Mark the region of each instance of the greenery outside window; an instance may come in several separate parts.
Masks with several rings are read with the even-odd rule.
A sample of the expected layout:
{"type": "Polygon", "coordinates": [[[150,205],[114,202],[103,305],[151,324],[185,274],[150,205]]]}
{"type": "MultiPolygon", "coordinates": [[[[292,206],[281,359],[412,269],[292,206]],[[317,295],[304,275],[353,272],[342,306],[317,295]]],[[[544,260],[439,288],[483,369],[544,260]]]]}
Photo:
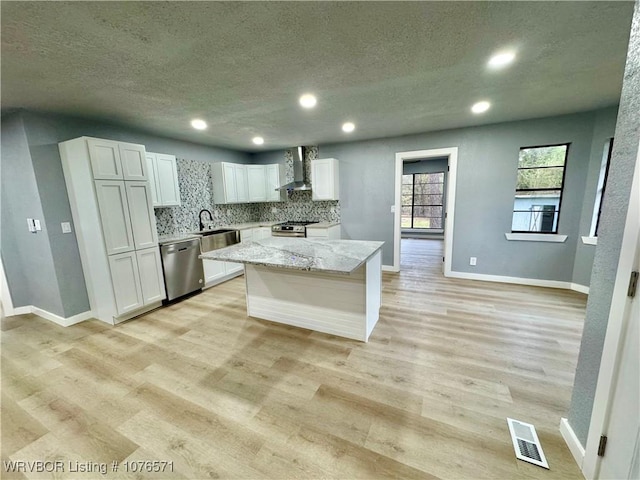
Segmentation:
{"type": "Polygon", "coordinates": [[[442,230],[444,226],[444,210],[443,206],[444,190],[444,171],[434,173],[420,173],[403,175],[402,184],[401,227],[415,229],[435,229],[442,230]]]}
{"type": "Polygon", "coordinates": [[[517,179],[512,221],[512,233],[557,233],[564,185],[564,176],[569,144],[526,147],[521,148],[519,153],[517,179]]]}

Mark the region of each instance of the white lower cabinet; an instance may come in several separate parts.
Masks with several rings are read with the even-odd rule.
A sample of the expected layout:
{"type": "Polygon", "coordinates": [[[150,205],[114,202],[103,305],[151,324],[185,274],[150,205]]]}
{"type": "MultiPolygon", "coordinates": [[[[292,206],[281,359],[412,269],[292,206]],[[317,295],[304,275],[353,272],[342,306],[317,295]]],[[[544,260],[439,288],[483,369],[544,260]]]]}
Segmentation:
{"type": "Polygon", "coordinates": [[[328,227],[312,228],[308,227],[306,231],[307,238],[312,238],[333,240],[341,238],[340,224],[328,227]]]}
{"type": "Polygon", "coordinates": [[[143,305],[145,305],[163,300],[166,297],[160,253],[158,247],[135,251],[137,259],[141,285],[143,305]]]}
{"type": "Polygon", "coordinates": [[[225,270],[227,275],[235,274],[244,272],[244,264],[238,263],[229,262],[225,262],[225,270]]]}
{"type": "Polygon", "coordinates": [[[135,251],[128,252],[109,256],[109,263],[118,316],[135,310],[143,306],[143,301],[141,284],[135,251]]]}
{"type": "Polygon", "coordinates": [[[149,304],[161,301],[166,297],[162,271],[161,259],[158,246],[147,249],[109,256],[109,263],[117,310],[117,314],[121,316],[149,304]]]}
{"type": "Polygon", "coordinates": [[[204,271],[205,275],[205,288],[216,284],[222,281],[233,277],[243,273],[244,272],[244,268],[243,264],[211,260],[203,260],[204,271]]]}
{"type": "Polygon", "coordinates": [[[259,240],[262,238],[267,238],[271,236],[271,228],[269,227],[260,227],[258,228],[254,228],[253,231],[253,239],[255,240],[259,240]]]}
{"type": "Polygon", "coordinates": [[[225,266],[226,262],[213,260],[203,260],[204,273],[205,277],[205,287],[213,283],[222,278],[226,275],[225,266]]]}
{"type": "Polygon", "coordinates": [[[253,241],[254,237],[253,239],[254,231],[256,229],[248,228],[250,229],[245,229],[240,231],[241,243],[244,243],[249,241],[253,241]]]}

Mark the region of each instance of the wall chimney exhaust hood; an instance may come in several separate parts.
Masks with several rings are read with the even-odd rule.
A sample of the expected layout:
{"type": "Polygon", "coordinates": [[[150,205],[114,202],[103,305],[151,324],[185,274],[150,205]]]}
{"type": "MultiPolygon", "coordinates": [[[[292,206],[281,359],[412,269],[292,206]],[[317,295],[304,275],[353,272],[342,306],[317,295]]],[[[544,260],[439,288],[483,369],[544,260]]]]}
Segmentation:
{"type": "Polygon", "coordinates": [[[293,158],[293,163],[294,181],[284,185],[276,190],[297,191],[309,191],[312,189],[309,179],[305,178],[305,174],[304,161],[306,149],[302,146],[291,149],[290,151],[293,158]]]}

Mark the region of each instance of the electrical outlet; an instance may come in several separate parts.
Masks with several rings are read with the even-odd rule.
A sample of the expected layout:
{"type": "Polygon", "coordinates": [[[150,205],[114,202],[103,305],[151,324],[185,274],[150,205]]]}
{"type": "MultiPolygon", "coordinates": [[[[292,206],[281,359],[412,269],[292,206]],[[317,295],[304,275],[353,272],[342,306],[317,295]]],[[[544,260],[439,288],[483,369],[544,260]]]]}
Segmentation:
{"type": "Polygon", "coordinates": [[[477,264],[477,257],[470,257],[470,265],[472,266],[476,266],[477,264]]]}
{"type": "Polygon", "coordinates": [[[226,214],[228,217],[231,213],[231,210],[230,209],[226,209],[226,214]]]}
{"type": "Polygon", "coordinates": [[[271,213],[277,213],[278,210],[277,207],[271,207],[271,213]]]}
{"type": "Polygon", "coordinates": [[[62,233],[71,233],[71,226],[70,222],[63,222],[61,223],[62,233]]]}

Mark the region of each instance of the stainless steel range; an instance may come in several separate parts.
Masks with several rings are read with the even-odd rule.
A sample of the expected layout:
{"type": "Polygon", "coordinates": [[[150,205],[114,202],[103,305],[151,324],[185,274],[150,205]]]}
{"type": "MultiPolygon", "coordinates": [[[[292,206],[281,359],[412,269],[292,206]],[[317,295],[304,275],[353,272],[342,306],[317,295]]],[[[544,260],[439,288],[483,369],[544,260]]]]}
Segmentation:
{"type": "Polygon", "coordinates": [[[311,224],[318,223],[318,221],[291,221],[278,224],[272,226],[272,236],[297,237],[306,237],[306,226],[311,224]]]}

